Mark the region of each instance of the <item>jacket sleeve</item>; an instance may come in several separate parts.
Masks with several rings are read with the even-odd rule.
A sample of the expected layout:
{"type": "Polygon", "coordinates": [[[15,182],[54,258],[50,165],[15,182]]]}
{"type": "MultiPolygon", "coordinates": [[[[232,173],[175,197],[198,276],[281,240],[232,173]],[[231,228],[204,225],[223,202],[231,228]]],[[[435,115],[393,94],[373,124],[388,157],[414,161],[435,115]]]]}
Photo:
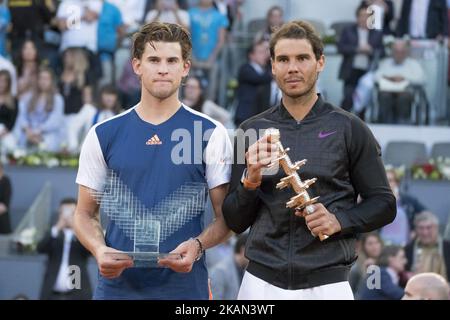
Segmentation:
{"type": "Polygon", "coordinates": [[[396,215],[396,201],[388,183],[384,166],[381,157],[381,151],[379,146],[369,128],[357,117],[352,117],[350,140],[348,143],[349,163],[350,169],[349,171],[351,182],[355,189],[355,193],[361,196],[362,201],[348,210],[341,210],[334,213],[341,225],[341,233],[356,233],[369,232],[380,228],[392,222],[396,215]]]}
{"type": "Polygon", "coordinates": [[[241,180],[243,174],[246,167],[245,156],[247,149],[244,132],[242,129],[237,129],[234,141],[234,152],[232,169],[230,186],[230,190],[224,201],[222,208],[224,218],[227,225],[230,229],[236,233],[241,233],[243,232],[254,223],[260,206],[260,200],[258,196],[258,189],[254,190],[248,190],[243,187],[241,180]]]}

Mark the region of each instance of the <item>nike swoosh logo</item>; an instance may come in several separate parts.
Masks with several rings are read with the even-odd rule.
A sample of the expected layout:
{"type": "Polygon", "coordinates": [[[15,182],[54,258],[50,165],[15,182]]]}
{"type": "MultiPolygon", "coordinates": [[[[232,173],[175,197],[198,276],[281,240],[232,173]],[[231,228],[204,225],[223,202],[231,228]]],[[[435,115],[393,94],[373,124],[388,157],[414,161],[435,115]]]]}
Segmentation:
{"type": "Polygon", "coordinates": [[[338,131],[326,132],[321,131],[318,136],[318,138],[322,139],[327,137],[336,133],[338,131]]]}

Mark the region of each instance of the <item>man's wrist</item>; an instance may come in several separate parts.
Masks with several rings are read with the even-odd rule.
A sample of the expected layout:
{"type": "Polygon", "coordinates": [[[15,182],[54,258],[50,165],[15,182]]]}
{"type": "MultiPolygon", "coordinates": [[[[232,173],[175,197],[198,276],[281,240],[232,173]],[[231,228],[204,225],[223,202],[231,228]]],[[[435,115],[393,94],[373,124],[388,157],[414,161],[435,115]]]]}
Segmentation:
{"type": "Polygon", "coordinates": [[[196,243],[197,249],[197,254],[195,260],[195,261],[199,261],[203,255],[204,253],[204,247],[201,241],[197,238],[190,238],[196,243]]]}
{"type": "Polygon", "coordinates": [[[258,188],[261,184],[261,179],[254,179],[250,178],[249,173],[250,172],[246,169],[244,173],[244,178],[243,176],[242,182],[244,186],[245,189],[254,190],[258,188]]]}
{"type": "Polygon", "coordinates": [[[250,181],[246,176],[243,180],[243,185],[245,189],[254,190],[255,190],[261,185],[261,181],[255,183],[250,181]]]}

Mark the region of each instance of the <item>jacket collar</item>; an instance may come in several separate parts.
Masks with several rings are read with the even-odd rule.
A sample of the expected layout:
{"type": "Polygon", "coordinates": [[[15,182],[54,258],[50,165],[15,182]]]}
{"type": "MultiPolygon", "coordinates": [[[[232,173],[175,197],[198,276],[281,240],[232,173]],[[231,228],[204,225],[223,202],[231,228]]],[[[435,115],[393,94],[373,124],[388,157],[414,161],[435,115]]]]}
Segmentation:
{"type": "MultiPolygon", "coordinates": [[[[326,105],[319,92],[318,94],[318,98],[317,100],[311,109],[305,117],[301,122],[307,121],[315,118],[326,111],[327,110],[326,105]]],[[[284,105],[282,99],[281,101],[274,110],[274,111],[278,113],[281,119],[286,120],[290,120],[296,122],[297,122],[288,111],[284,105]]]]}

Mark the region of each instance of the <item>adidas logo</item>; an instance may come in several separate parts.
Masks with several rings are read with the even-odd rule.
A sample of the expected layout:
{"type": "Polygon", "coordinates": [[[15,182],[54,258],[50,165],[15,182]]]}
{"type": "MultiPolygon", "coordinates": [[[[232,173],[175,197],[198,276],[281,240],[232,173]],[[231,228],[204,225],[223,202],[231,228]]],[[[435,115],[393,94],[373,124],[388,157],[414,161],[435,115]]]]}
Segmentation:
{"type": "Polygon", "coordinates": [[[156,133],[153,137],[148,140],[147,139],[146,145],[161,145],[162,143],[162,142],[159,138],[157,134],[156,133]]]}

